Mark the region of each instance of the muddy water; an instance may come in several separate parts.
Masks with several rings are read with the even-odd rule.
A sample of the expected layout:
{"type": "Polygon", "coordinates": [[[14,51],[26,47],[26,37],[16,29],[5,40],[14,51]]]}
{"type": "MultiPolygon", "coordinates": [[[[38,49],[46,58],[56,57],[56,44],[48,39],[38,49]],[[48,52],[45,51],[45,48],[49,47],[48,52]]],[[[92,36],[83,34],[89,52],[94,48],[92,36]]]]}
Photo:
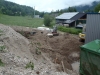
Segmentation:
{"type": "Polygon", "coordinates": [[[80,62],[75,62],[71,64],[74,72],[75,70],[78,74],[79,72],[79,68],[80,62]]]}

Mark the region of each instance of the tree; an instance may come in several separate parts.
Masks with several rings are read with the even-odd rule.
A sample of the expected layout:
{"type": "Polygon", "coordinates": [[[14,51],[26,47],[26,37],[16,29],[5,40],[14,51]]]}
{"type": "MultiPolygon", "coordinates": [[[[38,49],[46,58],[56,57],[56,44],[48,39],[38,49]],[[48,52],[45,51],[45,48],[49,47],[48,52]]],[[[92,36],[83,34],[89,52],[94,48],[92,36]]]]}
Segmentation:
{"type": "MultiPolygon", "coordinates": [[[[7,15],[18,16],[22,16],[20,15],[25,16],[30,15],[30,17],[32,13],[33,15],[33,8],[29,6],[21,5],[11,2],[4,0],[0,0],[0,12],[7,15]]],[[[39,14],[39,11],[35,10],[36,14],[39,14]]]]}
{"type": "Polygon", "coordinates": [[[95,12],[99,12],[100,10],[100,3],[95,7],[94,11],[95,9],[95,12]]]}
{"type": "Polygon", "coordinates": [[[94,12],[94,10],[89,9],[84,11],[85,13],[94,12]]]}
{"type": "Polygon", "coordinates": [[[69,12],[76,12],[77,11],[76,8],[72,7],[70,7],[66,10],[69,12]]]}
{"type": "Polygon", "coordinates": [[[50,15],[46,14],[45,16],[44,14],[44,25],[46,26],[50,26],[52,21],[52,17],[50,15]]]}
{"type": "Polygon", "coordinates": [[[39,14],[41,18],[43,18],[45,13],[44,12],[40,12],[39,14]]]}

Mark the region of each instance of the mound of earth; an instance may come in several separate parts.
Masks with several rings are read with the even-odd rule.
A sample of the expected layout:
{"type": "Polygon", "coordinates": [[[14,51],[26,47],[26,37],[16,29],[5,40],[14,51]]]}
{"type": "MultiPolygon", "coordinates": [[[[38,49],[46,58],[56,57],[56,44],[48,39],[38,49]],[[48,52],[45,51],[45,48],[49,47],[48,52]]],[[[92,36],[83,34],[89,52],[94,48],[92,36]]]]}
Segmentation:
{"type": "MultiPolygon", "coordinates": [[[[0,35],[1,33],[0,40],[0,75],[76,75],[78,74],[72,71],[68,70],[67,66],[71,67],[72,66],[68,64],[66,67],[66,62],[68,63],[73,61],[70,60],[69,62],[65,61],[66,57],[66,51],[65,54],[62,50],[67,48],[65,48],[60,46],[59,48],[58,45],[62,45],[60,44],[56,44],[57,41],[54,41],[58,39],[61,43],[61,39],[59,37],[49,38],[46,36],[46,32],[41,33],[41,31],[35,30],[36,32],[36,34],[34,35],[28,33],[30,32],[24,31],[23,30],[24,34],[22,35],[15,31],[11,27],[0,24],[0,35]],[[27,38],[23,36],[23,35],[26,35],[27,33],[27,38]],[[1,60],[4,65],[1,66],[1,60]],[[55,45],[55,48],[52,43],[52,41],[55,45]],[[56,47],[57,46],[57,49],[56,47]]],[[[71,52],[73,54],[67,56],[69,56],[69,58],[73,58],[74,60],[73,56],[80,57],[76,54],[78,53],[74,54],[71,52]]],[[[76,53],[79,50],[75,50],[76,53]]],[[[64,38],[66,37],[62,37],[62,39],[64,38]]],[[[32,32],[34,30],[33,28],[32,32]]],[[[22,29],[21,31],[22,33],[22,29]]],[[[63,45],[65,45],[64,43],[63,45]]],[[[67,43],[67,40],[66,41],[67,43]]],[[[70,54],[70,51],[69,52],[70,54]]]]}
{"type": "Polygon", "coordinates": [[[28,39],[31,43],[31,49],[31,50],[30,50],[33,54],[36,53],[37,53],[37,51],[33,50],[35,49],[32,49],[32,48],[36,48],[36,50],[38,49],[38,50],[38,54],[40,52],[41,54],[41,52],[45,54],[45,56],[47,56],[50,60],[51,61],[55,64],[61,65],[56,67],[58,71],[61,71],[59,72],[63,71],[67,72],[68,69],[72,70],[73,69],[71,65],[72,64],[77,61],[79,62],[80,54],[80,47],[82,44],[80,41],[79,43],[79,39],[77,35],[75,35],[67,33],[63,33],[59,32],[59,36],[55,36],[50,38],[51,37],[49,37],[46,35],[51,32],[46,31],[41,31],[36,29],[28,28],[25,30],[25,27],[23,30],[23,26],[21,30],[20,30],[15,27],[13,27],[16,31],[20,33],[27,38],[28,38],[28,39]],[[37,33],[33,34],[31,33],[35,32],[37,33]],[[64,66],[64,67],[61,66],[65,65],[64,66]]]}

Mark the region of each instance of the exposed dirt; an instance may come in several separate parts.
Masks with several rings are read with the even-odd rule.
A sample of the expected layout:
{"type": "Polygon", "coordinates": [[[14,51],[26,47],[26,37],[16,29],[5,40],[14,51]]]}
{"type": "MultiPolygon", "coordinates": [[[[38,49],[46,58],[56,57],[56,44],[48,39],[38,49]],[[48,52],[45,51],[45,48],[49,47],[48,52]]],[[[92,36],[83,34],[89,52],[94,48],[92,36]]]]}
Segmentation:
{"type": "MultiPolygon", "coordinates": [[[[51,38],[47,36],[47,33],[49,32],[45,31],[40,31],[36,29],[31,29],[27,30],[21,29],[24,31],[17,30],[15,27],[15,30],[21,33],[24,32],[24,33],[23,35],[31,41],[32,47],[32,48],[36,47],[39,48],[39,51],[45,53],[48,58],[50,58],[50,59],[53,63],[61,65],[59,66],[61,67],[57,67],[58,71],[63,71],[62,65],[62,61],[64,64],[65,70],[67,73],[67,69],[73,70],[72,69],[72,68],[71,64],[75,62],[75,61],[79,61],[80,53],[80,48],[79,48],[82,44],[83,43],[79,42],[79,39],[77,35],[75,35],[67,33],[61,33],[59,32],[60,35],[58,36],[51,37],[51,38]],[[32,36],[31,32],[36,32],[36,34],[33,34],[32,36]]],[[[31,50],[32,53],[34,53],[34,50],[31,50]]]]}
{"type": "Polygon", "coordinates": [[[80,54],[80,50],[79,46],[83,44],[78,41],[79,39],[77,35],[67,34],[69,33],[63,33],[59,32],[59,36],[55,36],[50,38],[50,37],[47,36],[48,31],[42,31],[35,29],[27,27],[15,26],[11,27],[0,24],[0,30],[3,32],[0,32],[1,35],[1,33],[4,34],[0,36],[0,47],[3,46],[5,46],[5,48],[4,50],[0,50],[0,58],[5,65],[6,66],[0,67],[0,75],[79,75],[76,72],[72,71],[72,67],[71,64],[76,61],[79,61],[80,54]],[[26,69],[25,67],[29,62],[34,63],[34,70],[33,70],[30,68],[26,69]]]}

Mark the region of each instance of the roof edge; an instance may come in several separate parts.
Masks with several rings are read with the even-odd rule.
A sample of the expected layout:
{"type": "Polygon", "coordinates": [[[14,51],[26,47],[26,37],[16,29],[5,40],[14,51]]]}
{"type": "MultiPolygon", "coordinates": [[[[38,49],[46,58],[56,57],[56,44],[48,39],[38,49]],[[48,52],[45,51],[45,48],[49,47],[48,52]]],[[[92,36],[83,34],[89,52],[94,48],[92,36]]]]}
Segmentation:
{"type": "Polygon", "coordinates": [[[88,14],[100,14],[100,13],[95,13],[97,12],[93,13],[85,13],[88,14]]]}

